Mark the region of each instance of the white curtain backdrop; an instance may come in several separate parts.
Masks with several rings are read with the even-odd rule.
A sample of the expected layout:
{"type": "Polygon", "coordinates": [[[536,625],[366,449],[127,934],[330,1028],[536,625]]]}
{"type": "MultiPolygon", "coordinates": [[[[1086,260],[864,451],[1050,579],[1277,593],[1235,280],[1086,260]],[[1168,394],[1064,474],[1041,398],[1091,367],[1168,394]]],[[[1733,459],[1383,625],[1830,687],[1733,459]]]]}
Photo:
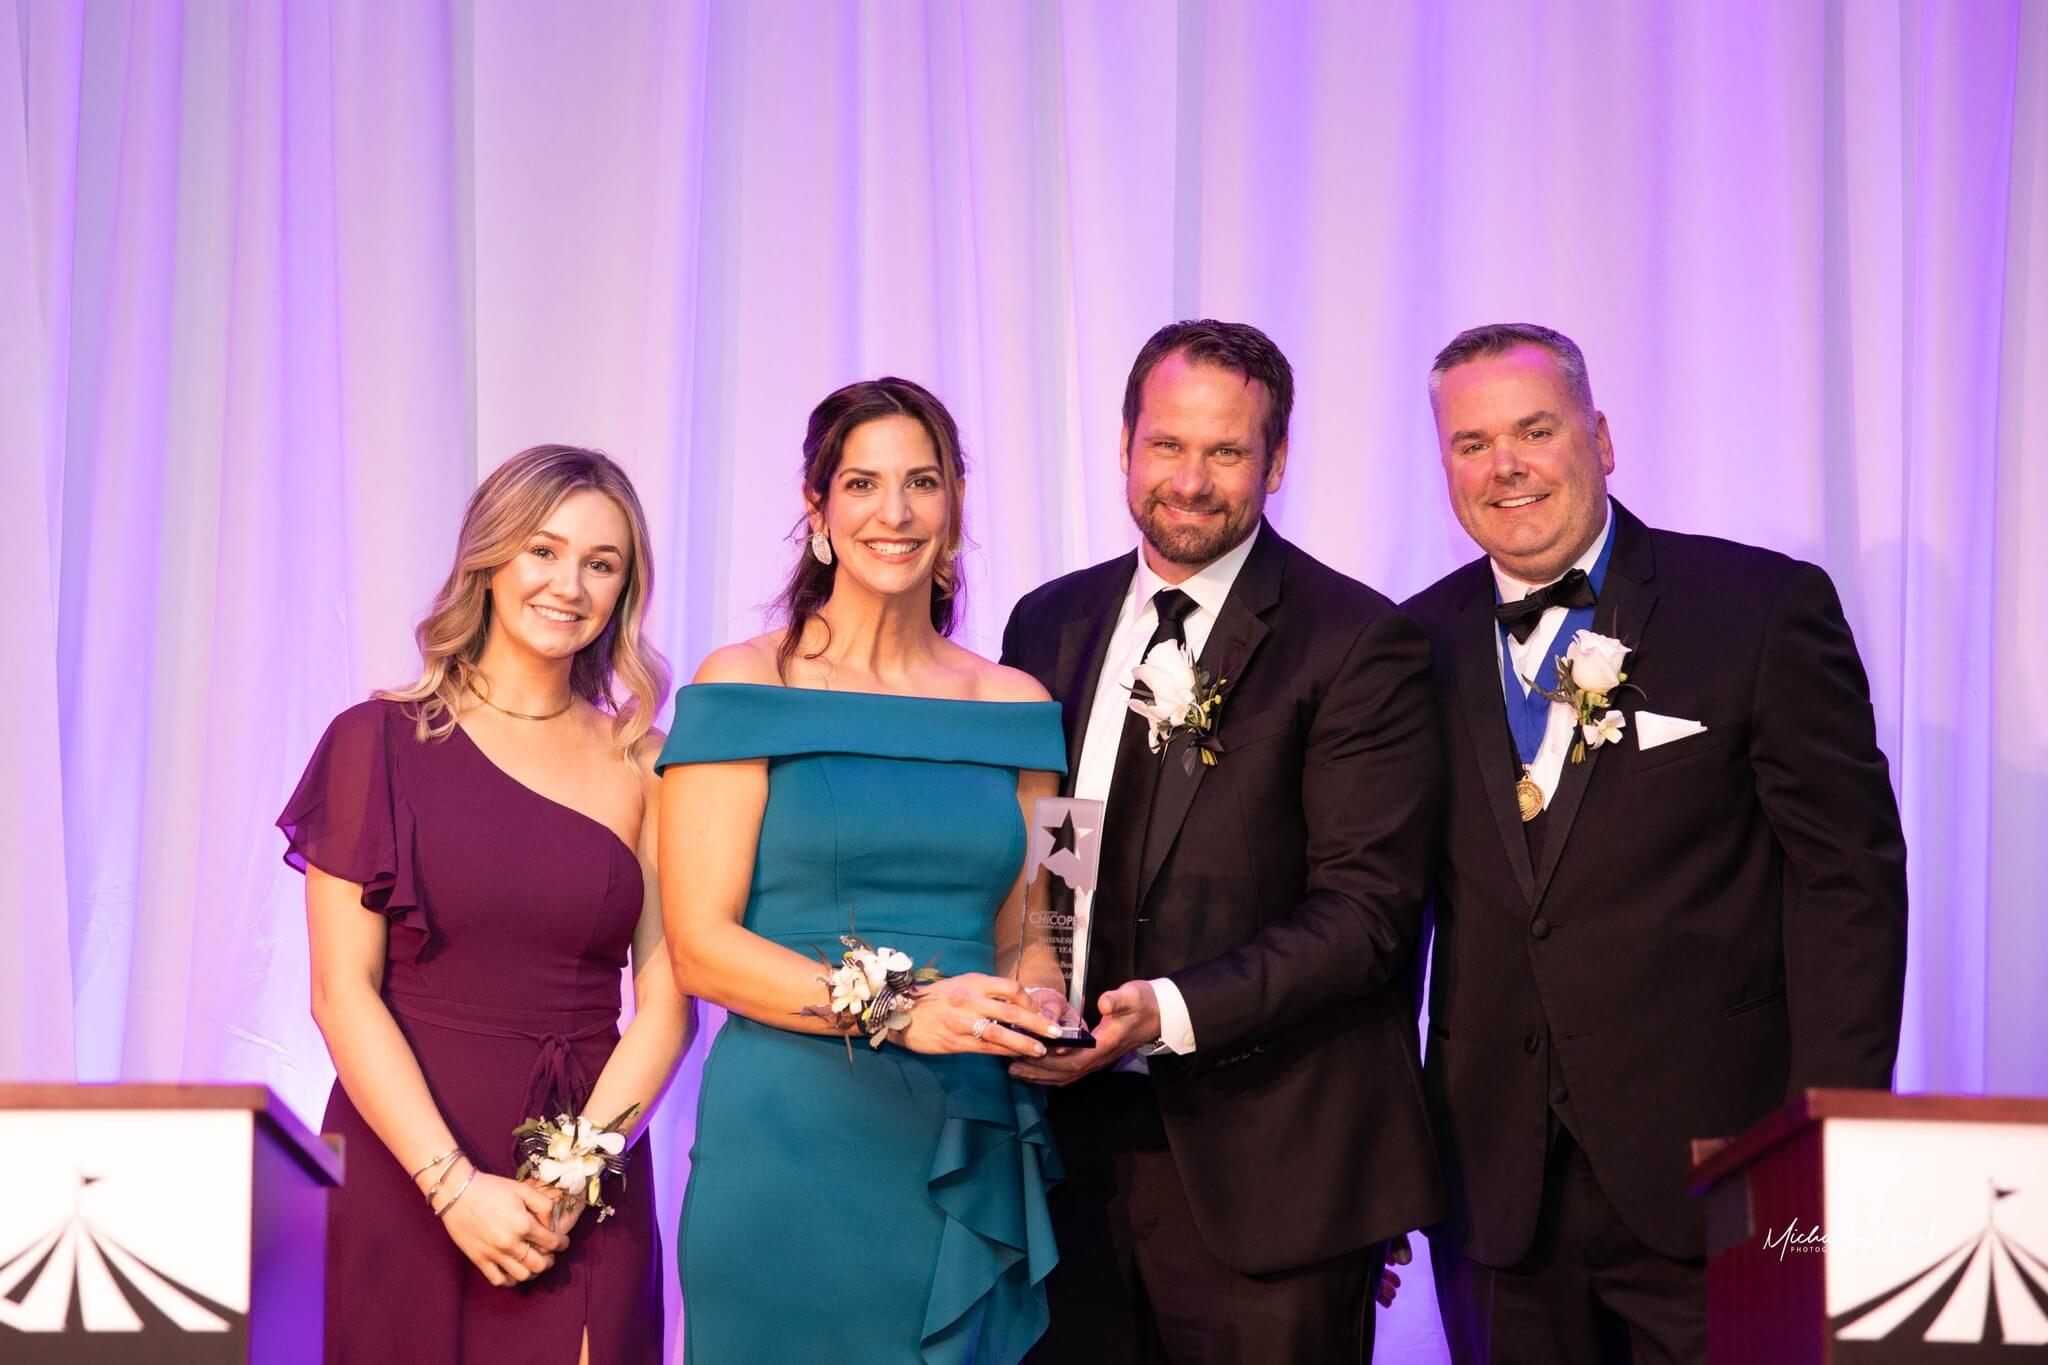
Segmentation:
{"type": "MultiPolygon", "coordinates": [[[[529,443],[598,444],[633,471],[656,523],[656,637],[686,673],[712,645],[753,630],[790,557],[802,419],[832,386],[887,371],[928,382],[959,417],[971,456],[968,642],[987,650],[1024,589],[1131,545],[1114,450],[1122,380],[1139,343],[1163,321],[1202,314],[1259,323],[1293,357],[1301,390],[1278,526],[1313,553],[1399,598],[1473,554],[1446,508],[1422,379],[1435,348],[1477,321],[1542,320],[1581,340],[1617,444],[1616,492],[1651,523],[1763,543],[1819,562],[1836,577],[1864,653],[1911,843],[1912,947],[1902,1087],[2048,1094],[2038,906],[2048,878],[2048,650],[2038,617],[2048,553],[2048,5],[2035,0],[1401,3],[821,1],[564,5],[555,0],[0,0],[0,465],[12,681],[0,739],[0,1075],[60,1079],[251,1078],[316,1116],[332,1074],[307,1007],[301,890],[269,825],[330,715],[414,669],[409,630],[447,564],[462,502],[482,472],[529,443]]],[[[683,1186],[700,1043],[657,1121],[668,1227],[683,1186]]],[[[1386,1359],[1434,1358],[1427,1274],[1413,1275],[1386,1335],[1386,1359]]]]}

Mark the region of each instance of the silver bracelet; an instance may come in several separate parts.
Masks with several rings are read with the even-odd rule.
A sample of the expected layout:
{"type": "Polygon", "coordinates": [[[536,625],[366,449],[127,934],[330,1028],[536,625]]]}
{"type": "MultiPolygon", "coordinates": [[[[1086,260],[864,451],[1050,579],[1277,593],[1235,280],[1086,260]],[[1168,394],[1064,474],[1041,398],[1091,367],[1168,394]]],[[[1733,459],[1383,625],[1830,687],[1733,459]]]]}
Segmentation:
{"type": "Polygon", "coordinates": [[[428,1171],[453,1157],[460,1155],[461,1150],[458,1145],[435,1157],[410,1174],[408,1179],[416,1183],[419,1178],[428,1171]]]}
{"type": "Polygon", "coordinates": [[[469,1176],[446,1202],[434,1210],[434,1216],[439,1220],[459,1200],[476,1177],[477,1171],[472,1161],[469,1176]]]}
{"type": "MultiPolygon", "coordinates": [[[[451,1174],[464,1161],[469,1160],[458,1150],[454,1155],[456,1159],[450,1161],[424,1193],[424,1196],[431,1207],[436,1194],[451,1174]]],[[[474,1161],[469,1162],[473,1177],[475,1169],[474,1161]]]]}

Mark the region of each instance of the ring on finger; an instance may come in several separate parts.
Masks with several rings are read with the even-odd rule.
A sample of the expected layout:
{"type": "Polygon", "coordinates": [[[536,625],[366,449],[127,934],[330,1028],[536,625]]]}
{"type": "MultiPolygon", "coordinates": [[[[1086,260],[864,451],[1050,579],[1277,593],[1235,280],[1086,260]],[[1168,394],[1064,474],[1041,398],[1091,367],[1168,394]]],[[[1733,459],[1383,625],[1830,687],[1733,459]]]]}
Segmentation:
{"type": "Polygon", "coordinates": [[[988,1029],[995,1021],[990,1016],[981,1016],[976,1018],[971,1029],[971,1034],[974,1040],[981,1041],[988,1029]]]}

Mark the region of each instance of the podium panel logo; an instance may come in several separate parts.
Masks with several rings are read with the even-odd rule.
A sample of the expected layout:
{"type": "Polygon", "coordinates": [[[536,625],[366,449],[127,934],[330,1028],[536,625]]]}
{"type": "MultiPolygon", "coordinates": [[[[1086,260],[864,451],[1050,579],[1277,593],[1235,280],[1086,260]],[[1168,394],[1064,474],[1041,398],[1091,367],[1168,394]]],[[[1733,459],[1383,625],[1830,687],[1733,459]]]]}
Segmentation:
{"type": "Polygon", "coordinates": [[[1794,1236],[1792,1252],[1824,1249],[1831,1359],[1842,1365],[1904,1365],[1908,1362],[2008,1359],[2015,1353],[2048,1357],[2048,1127],[2020,1124],[1949,1124],[1837,1119],[1826,1128],[1828,1182],[1823,1225],[1794,1236]]]}
{"type": "Polygon", "coordinates": [[[246,1359],[249,1300],[250,1169],[254,1131],[247,1112],[0,1111],[0,1149],[52,1154],[43,1177],[12,1193],[0,1213],[0,1358],[14,1365],[64,1361],[68,1365],[205,1365],[246,1359]]]}

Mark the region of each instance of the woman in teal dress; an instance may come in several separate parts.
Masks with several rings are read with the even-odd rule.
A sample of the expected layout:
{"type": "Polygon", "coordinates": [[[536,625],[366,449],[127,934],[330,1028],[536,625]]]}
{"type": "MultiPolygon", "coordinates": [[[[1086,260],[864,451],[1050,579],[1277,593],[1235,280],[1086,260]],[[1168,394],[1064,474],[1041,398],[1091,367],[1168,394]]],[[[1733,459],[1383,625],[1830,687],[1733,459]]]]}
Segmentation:
{"type": "Polygon", "coordinates": [[[929,392],[891,377],[839,389],[813,411],[804,445],[805,543],[785,597],[786,627],[712,653],[679,698],[662,759],[661,876],[666,929],[680,985],[731,1012],[706,1062],[680,1241],[688,1357],[701,1365],[778,1362],[1017,1362],[1046,1324],[1043,1282],[1055,1259],[1043,1193],[1054,1160],[1037,1093],[1007,1076],[1009,1060],[1040,1054],[1066,1008],[1057,969],[1019,961],[1026,817],[1065,768],[1060,710],[1032,678],[982,659],[947,639],[958,595],[962,463],[955,423],[929,392]],[[821,954],[837,965],[847,933],[942,973],[888,1029],[877,1010],[874,1036],[833,1013],[821,954]]]}

